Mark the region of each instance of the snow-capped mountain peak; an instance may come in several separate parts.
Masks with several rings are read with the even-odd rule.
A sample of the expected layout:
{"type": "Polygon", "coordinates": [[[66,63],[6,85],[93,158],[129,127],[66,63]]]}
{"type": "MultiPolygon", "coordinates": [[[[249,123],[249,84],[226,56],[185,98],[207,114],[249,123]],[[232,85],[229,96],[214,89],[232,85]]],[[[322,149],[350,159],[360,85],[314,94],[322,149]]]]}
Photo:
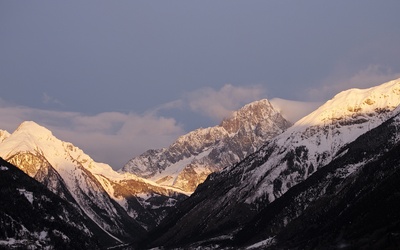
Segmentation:
{"type": "Polygon", "coordinates": [[[52,132],[45,128],[32,121],[27,121],[20,124],[16,130],[10,135],[9,135],[7,139],[4,143],[0,145],[0,153],[6,152],[9,154],[1,156],[6,158],[17,152],[26,151],[26,152],[39,149],[42,145],[43,141],[50,140],[54,140],[52,132]],[[12,137],[12,140],[8,139],[12,137]]]}
{"type": "Polygon", "coordinates": [[[120,174],[114,171],[109,165],[95,162],[91,157],[86,154],[79,148],[75,146],[71,143],[62,141],[56,138],[50,130],[40,125],[33,121],[23,121],[12,134],[12,138],[2,145],[0,147],[0,153],[3,157],[8,158],[14,154],[20,152],[38,152],[44,155],[51,165],[55,167],[63,165],[64,166],[69,165],[66,162],[72,161],[78,163],[95,174],[100,174],[115,178],[121,178],[120,174]],[[7,155],[3,155],[5,151],[9,153],[7,155]],[[66,164],[61,164],[62,161],[66,164]]]}
{"type": "MultiPolygon", "coordinates": [[[[146,204],[146,199],[135,196],[141,194],[152,198],[153,194],[167,201],[172,196],[178,196],[175,190],[163,188],[155,183],[138,177],[132,174],[121,174],[113,170],[109,165],[96,162],[79,148],[68,142],[61,141],[53,135],[51,131],[32,121],[23,122],[7,139],[0,143],[0,156],[18,167],[32,177],[46,185],[52,192],[69,201],[77,204],[88,217],[101,228],[113,239],[128,237],[127,228],[137,228],[132,233],[136,230],[139,236],[145,231],[142,226],[154,225],[160,219],[158,214],[151,214],[152,218],[147,214],[141,222],[136,221],[137,213],[153,213],[146,210],[145,206],[152,206],[146,204]]],[[[171,199],[171,204],[177,200],[171,199]]],[[[159,207],[165,206],[160,202],[159,207]]],[[[172,205],[166,204],[167,208],[172,205]]]]}
{"type": "Polygon", "coordinates": [[[247,104],[238,110],[233,112],[231,116],[223,120],[220,126],[225,129],[228,133],[233,134],[238,132],[242,128],[250,129],[254,129],[255,124],[258,124],[262,122],[265,122],[266,118],[274,117],[279,113],[271,104],[266,98],[261,100],[257,101],[247,104]]]}
{"type": "Polygon", "coordinates": [[[35,134],[35,136],[52,136],[52,132],[46,128],[40,125],[33,121],[25,121],[21,123],[15,131],[16,132],[23,132],[25,131],[30,132],[34,132],[35,134]]]}
{"type": "MultiPolygon", "coordinates": [[[[400,104],[400,78],[374,87],[366,89],[351,89],[340,93],[310,114],[301,119],[274,140],[274,147],[279,148],[276,154],[275,161],[267,161],[264,165],[264,169],[274,168],[275,174],[283,184],[279,192],[274,191],[272,180],[269,184],[263,184],[269,187],[269,201],[271,201],[285,192],[292,186],[307,177],[314,172],[321,166],[333,159],[340,148],[353,141],[358,137],[371,129],[375,128],[394,115],[394,111],[400,104]],[[296,172],[284,177],[283,171],[293,164],[301,168],[296,172]],[[293,153],[302,159],[294,160],[287,163],[288,157],[290,158],[293,153]],[[277,159],[281,159],[281,163],[277,165],[277,159]]],[[[259,195],[256,194],[253,198],[248,199],[249,202],[259,195]]]]}
{"type": "Polygon", "coordinates": [[[352,89],[341,92],[310,114],[301,119],[283,133],[277,137],[275,141],[277,147],[289,149],[302,148],[307,149],[308,158],[308,165],[313,165],[314,171],[316,167],[323,165],[333,157],[342,146],[352,141],[365,132],[378,126],[390,117],[394,115],[394,111],[400,104],[400,78],[374,87],[365,89],[352,89]],[[322,155],[325,157],[317,157],[322,155]]]}
{"type": "Polygon", "coordinates": [[[349,89],[338,94],[309,115],[301,119],[295,124],[293,128],[297,126],[323,125],[329,122],[334,122],[336,121],[345,122],[346,117],[358,117],[378,113],[392,110],[399,105],[400,95],[400,78],[377,86],[366,89],[349,89]]]}
{"type": "Polygon", "coordinates": [[[275,109],[268,100],[264,99],[246,105],[237,111],[233,112],[231,117],[224,119],[219,126],[198,129],[187,134],[180,136],[172,145],[167,148],[156,150],[150,150],[141,155],[130,160],[120,172],[130,172],[149,179],[166,186],[172,186],[188,192],[193,192],[198,184],[202,183],[209,174],[213,172],[218,171],[239,161],[249,154],[255,151],[263,144],[288,128],[291,124],[283,118],[279,112],[275,109]]]}

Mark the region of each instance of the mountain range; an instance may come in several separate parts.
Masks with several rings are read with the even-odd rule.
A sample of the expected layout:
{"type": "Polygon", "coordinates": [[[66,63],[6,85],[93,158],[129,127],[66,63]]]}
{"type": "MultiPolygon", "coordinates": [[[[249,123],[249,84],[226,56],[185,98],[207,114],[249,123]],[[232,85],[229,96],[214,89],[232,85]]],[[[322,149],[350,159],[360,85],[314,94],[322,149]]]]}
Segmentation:
{"type": "MultiPolygon", "coordinates": [[[[56,227],[48,226],[42,232],[37,225],[26,231],[26,222],[35,225],[49,223],[49,212],[36,204],[50,199],[76,217],[56,221],[56,225],[72,225],[93,237],[94,241],[82,241],[82,246],[104,247],[117,245],[121,247],[142,249],[156,247],[194,249],[204,248],[215,249],[352,249],[356,248],[395,249],[400,246],[399,170],[400,78],[368,89],[351,89],[340,93],[313,112],[292,125],[266,99],[248,104],[214,127],[196,130],[180,137],[170,146],[164,149],[150,150],[132,159],[117,173],[107,164],[96,162],[73,144],[56,139],[49,130],[33,122],[24,122],[11,134],[0,130],[0,156],[8,162],[2,162],[1,177],[16,171],[26,183],[35,183],[40,189],[7,180],[9,191],[3,194],[9,205],[22,201],[32,205],[23,213],[41,213],[42,221],[28,222],[8,210],[11,206],[3,203],[1,220],[16,224],[5,229],[13,233],[1,235],[0,245],[22,244],[20,239],[26,239],[33,249],[59,240],[68,245],[76,235],[71,230],[71,235],[56,227]]],[[[66,215],[56,215],[62,219],[66,215]]]]}
{"type": "MultiPolygon", "coordinates": [[[[376,87],[362,90],[358,89],[353,89],[340,93],[313,112],[297,122],[283,133],[268,142],[257,151],[237,164],[226,168],[219,173],[211,174],[203,184],[171,214],[167,217],[150,238],[152,246],[187,246],[191,244],[218,246],[216,242],[223,241],[232,242],[236,235],[247,227],[250,235],[254,233],[252,220],[266,210],[271,212],[265,216],[274,216],[273,204],[282,202],[279,198],[289,190],[296,188],[310,177],[315,176],[325,170],[328,165],[339,157],[347,158],[360,156],[356,155],[345,155],[350,151],[345,149],[346,145],[350,145],[360,136],[380,126],[388,120],[393,119],[398,115],[400,100],[400,80],[395,80],[376,87]]],[[[283,217],[280,222],[273,221],[269,224],[273,233],[260,238],[274,242],[278,226],[287,225],[292,219],[286,214],[290,208],[286,206],[282,208],[283,217]]],[[[350,164],[338,171],[338,178],[345,180],[360,171],[367,162],[361,162],[357,164],[350,164]]],[[[308,196],[309,201],[319,202],[319,199],[326,199],[324,193],[328,187],[329,182],[323,183],[321,179],[316,182],[321,184],[321,191],[308,196]]],[[[294,217],[299,216],[308,206],[304,205],[295,211],[294,217]]],[[[388,136],[398,138],[397,129],[388,136]]],[[[291,204],[297,204],[301,201],[295,197],[291,204]]],[[[368,157],[374,158],[380,157],[374,154],[368,157]]],[[[368,136],[369,140],[374,141],[374,137],[368,136]]]]}
{"type": "Polygon", "coordinates": [[[198,174],[192,174],[188,170],[190,166],[184,166],[180,169],[184,174],[176,175],[182,182],[191,183],[190,188],[177,185],[162,185],[156,182],[122,170],[118,172],[114,171],[109,165],[96,162],[80,149],[71,143],[59,140],[47,129],[31,121],[23,122],[11,135],[6,131],[0,131],[0,156],[23,171],[28,175],[43,184],[46,188],[78,209],[82,216],[91,221],[97,226],[96,230],[102,230],[101,243],[109,246],[142,239],[146,232],[156,227],[164,217],[174,209],[177,202],[184,199],[205,179],[208,174],[243,158],[247,152],[252,152],[265,140],[263,136],[269,138],[280,133],[289,126],[288,122],[277,112],[267,100],[262,100],[248,105],[234,113],[232,117],[223,121],[224,126],[197,130],[181,137],[168,150],[164,150],[170,156],[174,149],[178,160],[174,162],[178,164],[192,161],[191,170],[198,174]],[[247,140],[246,144],[240,145],[237,140],[247,140]],[[204,162],[193,166],[196,159],[204,162]],[[222,133],[220,137],[215,137],[218,133],[222,133]],[[223,158],[227,159],[223,162],[218,161],[223,158]],[[205,161],[211,162],[206,166],[205,161]],[[257,133],[252,132],[255,127],[257,133]],[[207,172],[200,172],[205,168],[207,172]]]}

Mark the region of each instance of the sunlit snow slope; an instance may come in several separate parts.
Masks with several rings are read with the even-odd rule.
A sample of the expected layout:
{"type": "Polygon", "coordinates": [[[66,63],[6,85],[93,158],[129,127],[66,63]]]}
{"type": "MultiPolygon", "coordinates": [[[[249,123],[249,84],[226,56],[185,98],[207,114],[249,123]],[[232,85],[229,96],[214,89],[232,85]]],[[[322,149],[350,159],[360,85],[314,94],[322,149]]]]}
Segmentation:
{"type": "Polygon", "coordinates": [[[353,141],[362,134],[369,130],[378,126],[394,115],[393,112],[400,103],[400,78],[369,89],[351,89],[340,93],[313,112],[297,122],[290,128],[275,139],[258,154],[262,154],[273,148],[268,160],[248,176],[254,184],[258,186],[259,191],[248,197],[247,203],[266,195],[269,201],[273,200],[295,184],[304,179],[320,167],[331,161],[341,147],[348,143],[353,141]]]}

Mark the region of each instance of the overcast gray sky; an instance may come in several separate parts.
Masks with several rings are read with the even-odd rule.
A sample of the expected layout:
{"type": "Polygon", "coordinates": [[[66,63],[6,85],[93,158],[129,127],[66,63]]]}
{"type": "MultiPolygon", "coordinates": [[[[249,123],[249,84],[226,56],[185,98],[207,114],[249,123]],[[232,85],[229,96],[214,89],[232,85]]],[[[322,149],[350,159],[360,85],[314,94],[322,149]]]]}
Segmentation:
{"type": "Polygon", "coordinates": [[[289,119],[296,120],[300,112],[293,112],[293,107],[302,107],[299,102],[306,103],[304,111],[309,112],[310,102],[324,102],[343,90],[354,87],[369,87],[400,77],[400,23],[398,19],[400,0],[370,1],[366,0],[350,1],[284,1],[129,1],[10,1],[0,0],[0,128],[11,132],[24,120],[33,120],[49,128],[58,138],[74,143],[98,161],[109,163],[117,170],[131,158],[149,149],[167,146],[180,135],[197,128],[216,125],[230,112],[249,102],[264,98],[272,99],[283,108],[289,119]]]}

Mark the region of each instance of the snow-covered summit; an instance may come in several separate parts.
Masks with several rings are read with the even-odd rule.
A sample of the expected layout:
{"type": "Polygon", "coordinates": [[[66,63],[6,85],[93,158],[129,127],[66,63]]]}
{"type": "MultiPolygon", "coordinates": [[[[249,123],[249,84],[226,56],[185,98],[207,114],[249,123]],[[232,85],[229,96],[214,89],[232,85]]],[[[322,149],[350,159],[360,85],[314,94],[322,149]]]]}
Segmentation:
{"type": "Polygon", "coordinates": [[[340,93],[335,96],[309,115],[298,121],[293,128],[300,126],[319,125],[337,121],[344,123],[348,117],[355,118],[365,116],[371,116],[376,113],[384,112],[395,109],[400,103],[400,78],[377,86],[365,89],[350,89],[340,93]]]}
{"type": "Polygon", "coordinates": [[[38,153],[42,154],[53,167],[60,170],[70,165],[76,165],[77,163],[94,174],[103,175],[113,179],[119,179],[124,178],[122,175],[116,172],[107,164],[95,162],[89,155],[85,154],[82,150],[71,143],[62,141],[55,137],[51,131],[33,121],[23,121],[9,137],[9,139],[0,145],[0,155],[6,159],[11,157],[15,154],[23,152],[38,153]]]}
{"type": "Polygon", "coordinates": [[[24,151],[26,152],[38,150],[40,148],[47,148],[45,141],[55,141],[55,137],[53,136],[51,131],[47,129],[32,121],[25,121],[19,125],[17,129],[0,145],[0,154],[3,158],[7,158],[14,154],[18,152],[24,151]]]}
{"type": "Polygon", "coordinates": [[[46,128],[40,125],[33,121],[24,121],[19,125],[15,131],[16,132],[29,132],[33,133],[38,136],[42,135],[42,136],[46,135],[47,136],[51,136],[52,134],[52,132],[46,128]]]}
{"type": "Polygon", "coordinates": [[[323,154],[326,156],[324,161],[318,162],[316,166],[323,164],[332,157],[333,157],[339,148],[352,141],[365,132],[376,127],[393,115],[395,110],[400,104],[400,78],[371,88],[363,89],[352,89],[341,92],[310,114],[301,119],[290,128],[279,136],[276,141],[280,147],[296,147],[303,146],[307,147],[311,156],[323,154]]]}
{"type": "Polygon", "coordinates": [[[271,127],[276,126],[274,118],[280,119],[281,114],[277,111],[267,99],[264,99],[247,104],[238,110],[233,112],[231,116],[225,119],[221,122],[220,127],[224,128],[228,133],[233,134],[240,132],[241,129],[248,130],[255,129],[257,125],[261,124],[266,125],[271,127]]]}

